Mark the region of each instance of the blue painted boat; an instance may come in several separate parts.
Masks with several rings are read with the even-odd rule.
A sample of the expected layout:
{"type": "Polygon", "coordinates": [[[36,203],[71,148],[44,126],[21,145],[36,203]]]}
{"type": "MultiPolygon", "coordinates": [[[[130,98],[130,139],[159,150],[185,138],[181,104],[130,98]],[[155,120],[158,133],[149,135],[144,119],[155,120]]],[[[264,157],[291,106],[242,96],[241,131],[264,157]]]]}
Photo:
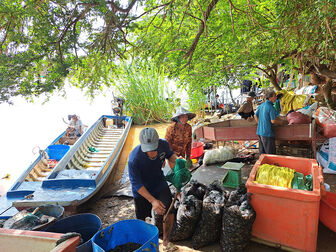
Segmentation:
{"type": "MultiPolygon", "coordinates": [[[[132,123],[131,117],[125,116],[115,116],[103,115],[80,137],[44,179],[36,180],[28,179],[29,175],[38,162],[40,162],[39,158],[23,173],[6,194],[0,198],[0,218],[8,218],[17,213],[19,209],[42,206],[48,204],[56,204],[65,207],[75,207],[89,200],[103,186],[110,174],[116,164],[125,142],[132,123]]],[[[61,134],[52,144],[56,144],[64,134],[61,134]]]]}

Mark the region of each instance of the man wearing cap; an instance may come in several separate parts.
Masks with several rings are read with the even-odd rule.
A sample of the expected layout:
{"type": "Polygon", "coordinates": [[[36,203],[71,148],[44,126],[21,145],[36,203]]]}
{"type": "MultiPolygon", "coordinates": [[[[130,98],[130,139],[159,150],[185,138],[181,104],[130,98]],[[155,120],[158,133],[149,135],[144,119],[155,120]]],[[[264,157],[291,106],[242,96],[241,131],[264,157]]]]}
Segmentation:
{"type": "MultiPolygon", "coordinates": [[[[140,133],[140,145],[134,148],[130,154],[128,162],[130,180],[132,185],[132,190],[134,198],[136,215],[137,219],[145,220],[146,217],[151,217],[151,211],[152,207],[159,215],[164,215],[168,209],[172,201],[172,195],[164,176],[162,169],[162,166],[167,158],[169,166],[173,169],[177,158],[176,154],[171,150],[167,141],[163,139],[160,139],[156,130],[152,128],[144,128],[140,133]]],[[[169,242],[169,238],[174,220],[174,214],[170,213],[163,225],[163,246],[173,248],[178,249],[169,242]]]]}
{"type": "Polygon", "coordinates": [[[243,119],[250,121],[252,121],[254,117],[253,104],[252,102],[256,96],[254,92],[252,91],[248,93],[246,100],[242,106],[241,106],[237,112],[243,119]]]}
{"type": "Polygon", "coordinates": [[[285,123],[277,117],[276,112],[272,104],[276,101],[277,97],[274,91],[268,91],[265,96],[267,100],[259,106],[256,112],[256,120],[258,123],[257,129],[257,133],[259,140],[259,154],[276,154],[276,150],[274,134],[273,125],[281,125],[285,123]]]}
{"type": "Polygon", "coordinates": [[[186,122],[196,116],[195,114],[188,111],[184,107],[179,107],[176,112],[170,120],[174,123],[167,128],[165,138],[168,142],[170,147],[178,157],[186,158],[187,162],[190,164],[191,149],[192,137],[192,130],[191,126],[186,122]]]}

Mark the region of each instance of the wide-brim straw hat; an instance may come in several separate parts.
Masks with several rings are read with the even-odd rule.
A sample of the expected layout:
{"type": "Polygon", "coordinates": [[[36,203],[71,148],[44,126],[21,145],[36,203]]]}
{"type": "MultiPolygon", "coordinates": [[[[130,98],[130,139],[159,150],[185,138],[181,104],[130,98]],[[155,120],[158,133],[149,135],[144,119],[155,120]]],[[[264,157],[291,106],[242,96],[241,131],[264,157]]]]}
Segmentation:
{"type": "Polygon", "coordinates": [[[250,91],[247,96],[248,97],[255,98],[256,96],[256,95],[254,91],[250,91]]]}
{"type": "Polygon", "coordinates": [[[180,106],[177,110],[176,112],[171,119],[172,121],[176,122],[179,116],[186,115],[188,116],[188,120],[194,119],[193,118],[197,115],[194,113],[192,113],[187,110],[184,108],[180,106]]]}

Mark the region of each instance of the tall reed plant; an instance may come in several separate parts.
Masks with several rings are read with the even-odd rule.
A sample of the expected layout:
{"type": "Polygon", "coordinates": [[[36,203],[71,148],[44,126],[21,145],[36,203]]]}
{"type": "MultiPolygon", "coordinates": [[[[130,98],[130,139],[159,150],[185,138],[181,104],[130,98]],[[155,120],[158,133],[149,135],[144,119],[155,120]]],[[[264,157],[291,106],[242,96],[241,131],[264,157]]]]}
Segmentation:
{"type": "Polygon", "coordinates": [[[119,77],[117,88],[120,94],[125,100],[125,110],[127,114],[133,117],[134,124],[147,124],[170,121],[174,108],[174,106],[171,99],[165,99],[168,98],[172,98],[168,88],[168,83],[162,68],[160,69],[152,63],[134,63],[130,64],[123,64],[122,68],[122,72],[119,77]]]}

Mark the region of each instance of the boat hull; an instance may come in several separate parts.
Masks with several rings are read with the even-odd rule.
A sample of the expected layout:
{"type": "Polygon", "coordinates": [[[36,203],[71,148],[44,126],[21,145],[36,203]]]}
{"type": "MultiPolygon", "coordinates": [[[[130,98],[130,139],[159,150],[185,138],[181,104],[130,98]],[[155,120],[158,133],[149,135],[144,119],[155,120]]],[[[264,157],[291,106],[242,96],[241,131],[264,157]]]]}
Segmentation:
{"type": "Polygon", "coordinates": [[[51,173],[45,180],[36,182],[22,181],[19,187],[7,193],[7,198],[13,206],[19,209],[41,206],[47,204],[56,204],[68,208],[75,207],[84,203],[96,194],[102,187],[107,180],[117,163],[131,126],[132,120],[130,117],[108,116],[104,115],[99,118],[71,148],[68,152],[56,166],[51,173]],[[121,129],[108,122],[115,120],[124,120],[124,125],[121,129]]]}

